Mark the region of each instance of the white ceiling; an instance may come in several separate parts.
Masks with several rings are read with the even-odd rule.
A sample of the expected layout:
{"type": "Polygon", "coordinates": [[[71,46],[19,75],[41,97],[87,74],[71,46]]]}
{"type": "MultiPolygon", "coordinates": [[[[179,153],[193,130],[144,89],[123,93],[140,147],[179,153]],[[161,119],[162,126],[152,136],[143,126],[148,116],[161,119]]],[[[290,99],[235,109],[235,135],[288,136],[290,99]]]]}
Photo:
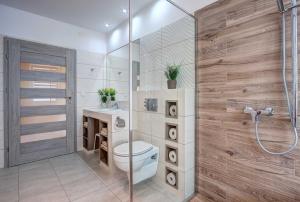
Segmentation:
{"type": "MultiPolygon", "coordinates": [[[[107,32],[111,30],[122,22],[128,18],[128,14],[124,14],[122,11],[124,8],[128,10],[128,0],[0,0],[0,4],[3,4],[15,8],[33,13],[42,16],[50,18],[67,23],[82,27],[100,32],[107,32]],[[105,27],[106,23],[110,24],[110,27],[105,27]]],[[[135,8],[134,10],[138,10],[146,6],[156,0],[136,0],[134,4],[135,8]]]]}

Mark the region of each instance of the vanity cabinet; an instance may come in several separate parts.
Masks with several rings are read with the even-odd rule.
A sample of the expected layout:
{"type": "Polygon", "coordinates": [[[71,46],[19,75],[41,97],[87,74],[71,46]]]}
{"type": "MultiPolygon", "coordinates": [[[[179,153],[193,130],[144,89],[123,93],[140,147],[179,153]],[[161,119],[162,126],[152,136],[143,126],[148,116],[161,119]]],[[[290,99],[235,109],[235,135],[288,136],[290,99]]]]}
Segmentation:
{"type": "Polygon", "coordinates": [[[128,111],[120,110],[112,110],[90,109],[83,109],[83,146],[87,152],[94,151],[94,143],[95,145],[95,150],[99,150],[99,163],[107,167],[112,170],[116,169],[113,162],[113,148],[123,143],[128,142],[129,131],[128,133],[129,114],[128,111]],[[125,125],[121,126],[117,124],[120,119],[125,121],[125,125]]]}

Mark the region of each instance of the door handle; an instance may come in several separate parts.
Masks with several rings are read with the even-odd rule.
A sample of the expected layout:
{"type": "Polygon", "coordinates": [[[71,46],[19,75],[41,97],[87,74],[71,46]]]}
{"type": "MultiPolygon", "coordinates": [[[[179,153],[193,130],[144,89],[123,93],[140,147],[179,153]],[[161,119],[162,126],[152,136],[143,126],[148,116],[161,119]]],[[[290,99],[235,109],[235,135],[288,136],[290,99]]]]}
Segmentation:
{"type": "Polygon", "coordinates": [[[65,96],[65,99],[71,100],[73,98],[70,96],[65,96]]]}

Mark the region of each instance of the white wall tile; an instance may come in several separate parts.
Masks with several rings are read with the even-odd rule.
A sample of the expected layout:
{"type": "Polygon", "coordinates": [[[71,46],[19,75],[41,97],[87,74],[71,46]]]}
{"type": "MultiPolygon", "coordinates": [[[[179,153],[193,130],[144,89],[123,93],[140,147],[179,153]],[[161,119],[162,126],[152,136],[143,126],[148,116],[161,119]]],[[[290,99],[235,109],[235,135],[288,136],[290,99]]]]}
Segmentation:
{"type": "Polygon", "coordinates": [[[111,55],[110,54],[107,58],[107,67],[110,68],[127,69],[129,70],[129,53],[127,58],[127,56],[123,57],[119,57],[111,55]]]}
{"type": "Polygon", "coordinates": [[[152,113],[151,116],[151,123],[150,121],[151,127],[151,133],[153,137],[158,137],[156,138],[164,139],[165,137],[165,116],[162,114],[152,113]]]}
{"type": "Polygon", "coordinates": [[[195,142],[195,116],[187,116],[185,117],[179,117],[178,120],[178,131],[179,135],[178,138],[178,142],[182,144],[186,144],[195,142]]]}
{"type": "Polygon", "coordinates": [[[178,105],[179,113],[178,111],[179,116],[188,116],[195,115],[195,89],[190,89],[186,88],[188,89],[179,89],[178,92],[178,105]]]}
{"type": "Polygon", "coordinates": [[[162,64],[162,50],[160,49],[151,53],[142,55],[141,57],[140,66],[141,72],[147,72],[155,70],[155,69],[160,70],[164,69],[165,68],[162,64]]]}
{"type": "Polygon", "coordinates": [[[162,46],[165,47],[175,43],[177,43],[186,39],[192,38],[191,39],[195,38],[195,25],[194,27],[195,20],[192,18],[188,16],[179,20],[178,21],[167,26],[162,28],[162,46]]]}
{"type": "Polygon", "coordinates": [[[82,64],[78,63],[77,66],[77,78],[95,79],[102,79],[102,80],[106,79],[106,68],[99,66],[90,65],[86,64],[82,64]]]}
{"type": "Polygon", "coordinates": [[[165,140],[160,138],[157,138],[153,136],[152,137],[151,141],[153,145],[159,148],[159,155],[160,153],[159,160],[161,162],[165,162],[165,140]]]}
{"type": "Polygon", "coordinates": [[[95,53],[86,51],[78,50],[77,53],[77,64],[86,64],[98,66],[105,67],[105,55],[103,54],[95,53]]]}
{"type": "Polygon", "coordinates": [[[138,130],[143,133],[151,135],[151,113],[145,112],[138,112],[138,130]]]}
{"type": "Polygon", "coordinates": [[[161,49],[162,45],[161,38],[161,30],[158,31],[145,36],[140,39],[140,49],[141,55],[143,55],[155,51],[153,50],[161,49]]]}
{"type": "Polygon", "coordinates": [[[163,54],[162,65],[167,66],[165,65],[172,64],[181,64],[181,65],[194,63],[195,59],[195,44],[194,39],[188,39],[186,40],[168,47],[163,48],[163,54]]]}
{"type": "Polygon", "coordinates": [[[141,140],[146,142],[151,143],[151,135],[145,134],[139,131],[135,130],[133,132],[133,139],[134,141],[141,140]]]}
{"type": "Polygon", "coordinates": [[[99,97],[97,93],[87,93],[81,92],[77,94],[77,106],[82,108],[83,107],[100,107],[101,104],[100,101],[99,97]]]}
{"type": "Polygon", "coordinates": [[[115,132],[111,134],[112,138],[112,146],[113,148],[121,144],[125,143],[129,141],[129,135],[128,130],[123,130],[121,131],[115,132]]]}
{"type": "Polygon", "coordinates": [[[195,191],[195,168],[191,168],[189,171],[185,172],[185,198],[187,198],[193,195],[195,191]]]}
{"type": "Polygon", "coordinates": [[[104,80],[85,79],[80,79],[82,78],[78,79],[77,80],[77,92],[81,92],[94,93],[98,92],[98,90],[106,87],[106,81],[104,80]]]}
{"type": "Polygon", "coordinates": [[[109,83],[108,87],[111,87],[116,89],[117,94],[120,93],[128,93],[129,91],[129,84],[128,82],[114,81],[109,81],[109,83]]]}
{"type": "Polygon", "coordinates": [[[195,73],[196,75],[195,69],[195,65],[193,62],[192,64],[182,65],[177,81],[177,88],[195,88],[195,73]]]}
{"type": "Polygon", "coordinates": [[[129,80],[129,70],[125,69],[109,68],[107,69],[108,73],[108,80],[113,81],[119,81],[128,82],[129,80]]]}

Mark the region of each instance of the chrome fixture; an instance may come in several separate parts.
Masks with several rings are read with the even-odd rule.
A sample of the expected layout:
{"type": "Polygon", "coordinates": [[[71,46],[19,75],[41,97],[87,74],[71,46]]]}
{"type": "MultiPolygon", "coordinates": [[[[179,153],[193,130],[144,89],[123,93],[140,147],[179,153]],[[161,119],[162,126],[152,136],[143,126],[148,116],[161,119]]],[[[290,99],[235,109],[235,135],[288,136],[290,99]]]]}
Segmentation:
{"type": "Polygon", "coordinates": [[[290,4],[286,6],[284,4],[283,0],[277,0],[277,2],[278,8],[281,13],[284,13],[288,11],[294,9],[292,8],[300,7],[300,4],[297,4],[296,0],[295,1],[294,3],[293,0],[291,0],[291,4],[290,4]]]}
{"type": "Polygon", "coordinates": [[[158,100],[155,98],[146,98],[144,102],[144,106],[147,111],[157,112],[158,108],[158,100]]]}
{"type": "Polygon", "coordinates": [[[113,109],[119,109],[119,103],[117,102],[115,102],[112,106],[113,109]]]}
{"type": "Polygon", "coordinates": [[[298,39],[297,35],[298,29],[297,22],[298,24],[297,15],[297,8],[300,7],[296,0],[291,0],[290,5],[285,6],[282,0],[277,0],[278,9],[282,14],[281,22],[282,32],[282,45],[281,49],[282,55],[282,76],[287,103],[288,107],[288,111],[291,121],[294,137],[294,141],[287,151],[279,152],[273,152],[267,149],[262,143],[260,139],[259,131],[258,131],[261,115],[265,115],[269,116],[273,115],[273,108],[268,107],[263,110],[255,111],[253,108],[246,106],[243,113],[250,113],[252,120],[255,124],[255,128],[256,138],[259,145],[264,151],[270,154],[275,155],[283,155],[288,153],[295,149],[298,143],[297,121],[298,101],[298,39]],[[291,35],[292,45],[291,49],[292,55],[292,88],[291,97],[290,97],[287,85],[286,76],[286,21],[285,17],[287,11],[291,11],[291,35]]]}
{"type": "Polygon", "coordinates": [[[116,122],[115,123],[116,127],[120,128],[124,128],[126,125],[125,124],[125,120],[123,119],[118,116],[117,118],[116,116],[116,122]]]}
{"type": "Polygon", "coordinates": [[[253,123],[255,123],[257,119],[260,119],[260,116],[263,115],[268,116],[272,116],[274,113],[274,111],[272,107],[267,107],[261,110],[254,110],[252,107],[246,106],[244,110],[244,113],[249,113],[251,116],[253,123]]]}

